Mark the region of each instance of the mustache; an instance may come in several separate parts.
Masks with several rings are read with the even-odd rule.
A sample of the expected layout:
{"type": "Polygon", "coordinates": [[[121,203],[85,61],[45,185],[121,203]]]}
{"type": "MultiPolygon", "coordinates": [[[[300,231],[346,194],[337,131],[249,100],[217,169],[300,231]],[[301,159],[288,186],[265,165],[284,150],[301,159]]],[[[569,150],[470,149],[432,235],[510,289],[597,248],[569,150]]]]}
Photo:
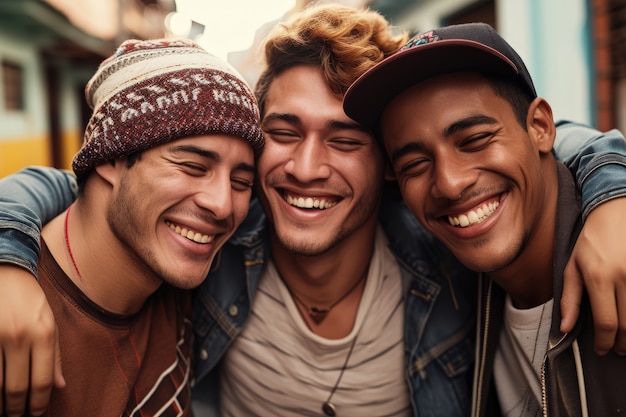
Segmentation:
{"type": "Polygon", "coordinates": [[[511,190],[512,186],[510,182],[501,182],[497,184],[493,184],[473,187],[462,192],[458,199],[453,200],[445,199],[445,201],[441,201],[437,204],[438,208],[445,208],[454,205],[461,205],[467,202],[483,196],[490,196],[505,193],[511,190]]]}
{"type": "Polygon", "coordinates": [[[204,223],[211,224],[220,228],[230,228],[232,224],[231,219],[216,219],[214,215],[207,210],[197,209],[179,209],[174,213],[178,214],[179,213],[186,217],[192,217],[197,219],[204,223]]]}

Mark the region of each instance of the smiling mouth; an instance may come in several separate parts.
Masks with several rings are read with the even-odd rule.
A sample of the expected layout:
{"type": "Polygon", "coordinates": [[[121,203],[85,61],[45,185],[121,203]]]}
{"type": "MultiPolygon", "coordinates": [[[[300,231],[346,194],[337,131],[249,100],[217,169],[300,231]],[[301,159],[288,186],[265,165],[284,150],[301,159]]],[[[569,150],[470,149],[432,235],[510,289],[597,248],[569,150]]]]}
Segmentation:
{"type": "Polygon", "coordinates": [[[453,226],[462,228],[481,223],[491,216],[495,212],[500,204],[498,200],[483,204],[481,207],[471,210],[463,214],[456,216],[447,216],[448,222],[453,226]]]}
{"type": "Polygon", "coordinates": [[[326,199],[321,199],[310,197],[297,197],[289,195],[285,193],[283,197],[287,203],[295,207],[309,209],[316,209],[323,210],[331,208],[337,205],[338,201],[330,201],[326,199]]]}
{"type": "Polygon", "coordinates": [[[169,228],[178,234],[188,239],[197,243],[204,244],[210,243],[214,241],[216,235],[208,235],[195,232],[186,228],[183,228],[168,221],[165,221],[169,228]]]}

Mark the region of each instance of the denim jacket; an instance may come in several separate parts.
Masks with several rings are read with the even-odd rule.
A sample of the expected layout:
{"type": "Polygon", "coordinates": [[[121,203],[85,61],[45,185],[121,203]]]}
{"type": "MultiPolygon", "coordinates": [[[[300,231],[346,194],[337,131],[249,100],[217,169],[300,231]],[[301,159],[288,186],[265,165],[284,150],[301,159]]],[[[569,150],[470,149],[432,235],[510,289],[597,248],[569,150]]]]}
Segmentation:
{"type": "MultiPolygon", "coordinates": [[[[470,387],[473,357],[473,336],[476,278],[454,261],[449,253],[425,233],[401,203],[387,201],[381,206],[380,221],[401,267],[405,292],[405,375],[416,415],[441,416],[469,415],[470,387]]],[[[220,259],[206,281],[194,293],[194,319],[196,356],[194,405],[197,415],[208,415],[217,396],[217,364],[231,342],[239,333],[249,314],[252,300],[269,253],[265,219],[259,204],[253,200],[248,217],[221,252],[220,259]]],[[[14,263],[36,273],[40,227],[70,204],[76,196],[75,181],[69,172],[40,168],[27,168],[17,175],[0,180],[0,262],[14,263]]],[[[626,195],[626,141],[619,131],[613,130],[602,134],[583,125],[566,122],[559,124],[556,152],[575,175],[583,193],[584,215],[602,202],[626,195]]]]}
{"type": "MultiPolygon", "coordinates": [[[[475,274],[462,267],[442,244],[424,231],[402,202],[385,200],[380,211],[380,222],[401,268],[405,301],[405,376],[410,392],[415,416],[468,416],[470,407],[477,280],[475,274]]],[[[222,250],[219,265],[196,291],[193,320],[196,333],[196,386],[194,390],[194,407],[197,415],[215,415],[212,405],[216,403],[218,370],[216,366],[235,336],[239,334],[250,311],[252,298],[269,256],[269,243],[265,219],[258,200],[253,200],[248,218],[222,250]]]]}

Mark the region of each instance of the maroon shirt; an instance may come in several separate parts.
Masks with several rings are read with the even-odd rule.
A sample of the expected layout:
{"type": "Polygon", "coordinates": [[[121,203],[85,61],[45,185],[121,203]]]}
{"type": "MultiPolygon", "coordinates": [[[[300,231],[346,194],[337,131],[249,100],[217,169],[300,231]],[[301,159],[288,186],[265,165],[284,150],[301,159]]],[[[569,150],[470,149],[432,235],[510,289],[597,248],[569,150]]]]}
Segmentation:
{"type": "Polygon", "coordinates": [[[96,416],[100,417],[139,416],[178,416],[191,414],[191,377],[192,329],[190,320],[191,304],[191,292],[163,285],[148,299],[140,312],[130,316],[121,316],[105,311],[87,298],[60,268],[42,240],[42,248],[39,260],[39,280],[53,311],[59,331],[60,344],[63,372],[67,385],[63,390],[54,389],[46,416],[96,416]]]}

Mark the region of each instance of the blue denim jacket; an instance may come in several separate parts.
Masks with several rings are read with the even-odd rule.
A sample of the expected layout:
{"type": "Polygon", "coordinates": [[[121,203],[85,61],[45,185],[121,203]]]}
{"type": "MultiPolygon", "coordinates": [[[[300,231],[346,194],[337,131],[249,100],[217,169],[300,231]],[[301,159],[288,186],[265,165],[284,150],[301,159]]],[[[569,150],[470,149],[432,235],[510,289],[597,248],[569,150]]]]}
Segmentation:
{"type": "MultiPolygon", "coordinates": [[[[381,208],[380,221],[401,266],[405,291],[405,349],[406,377],[416,415],[441,416],[468,415],[473,354],[473,334],[476,278],[453,261],[451,254],[425,233],[402,204],[386,200],[381,208]]],[[[217,395],[217,364],[231,342],[239,333],[249,313],[252,299],[269,253],[265,219],[259,204],[253,200],[248,218],[224,248],[218,263],[202,286],[195,290],[194,318],[196,355],[194,405],[197,415],[214,415],[217,395]]],[[[69,173],[41,168],[30,168],[0,181],[0,262],[14,263],[35,272],[39,242],[40,218],[45,224],[74,200],[76,191],[73,177],[69,173]]],[[[583,125],[565,123],[559,125],[556,153],[575,174],[582,189],[585,214],[603,201],[626,195],[626,139],[616,130],[602,134],[583,125]]]]}
{"type": "MultiPolygon", "coordinates": [[[[405,300],[405,377],[412,394],[411,401],[416,415],[449,416],[467,416],[470,410],[475,312],[477,292],[477,277],[459,264],[443,245],[424,231],[402,202],[385,200],[382,205],[379,218],[394,253],[401,267],[405,300]]],[[[248,218],[222,250],[219,265],[196,291],[193,320],[196,333],[196,373],[197,385],[194,390],[194,405],[197,415],[216,415],[210,404],[216,404],[218,370],[216,366],[235,336],[239,334],[251,308],[251,301],[269,256],[269,242],[265,219],[258,200],[253,200],[248,218]],[[214,395],[212,399],[207,398],[207,393],[214,395]]]]}

